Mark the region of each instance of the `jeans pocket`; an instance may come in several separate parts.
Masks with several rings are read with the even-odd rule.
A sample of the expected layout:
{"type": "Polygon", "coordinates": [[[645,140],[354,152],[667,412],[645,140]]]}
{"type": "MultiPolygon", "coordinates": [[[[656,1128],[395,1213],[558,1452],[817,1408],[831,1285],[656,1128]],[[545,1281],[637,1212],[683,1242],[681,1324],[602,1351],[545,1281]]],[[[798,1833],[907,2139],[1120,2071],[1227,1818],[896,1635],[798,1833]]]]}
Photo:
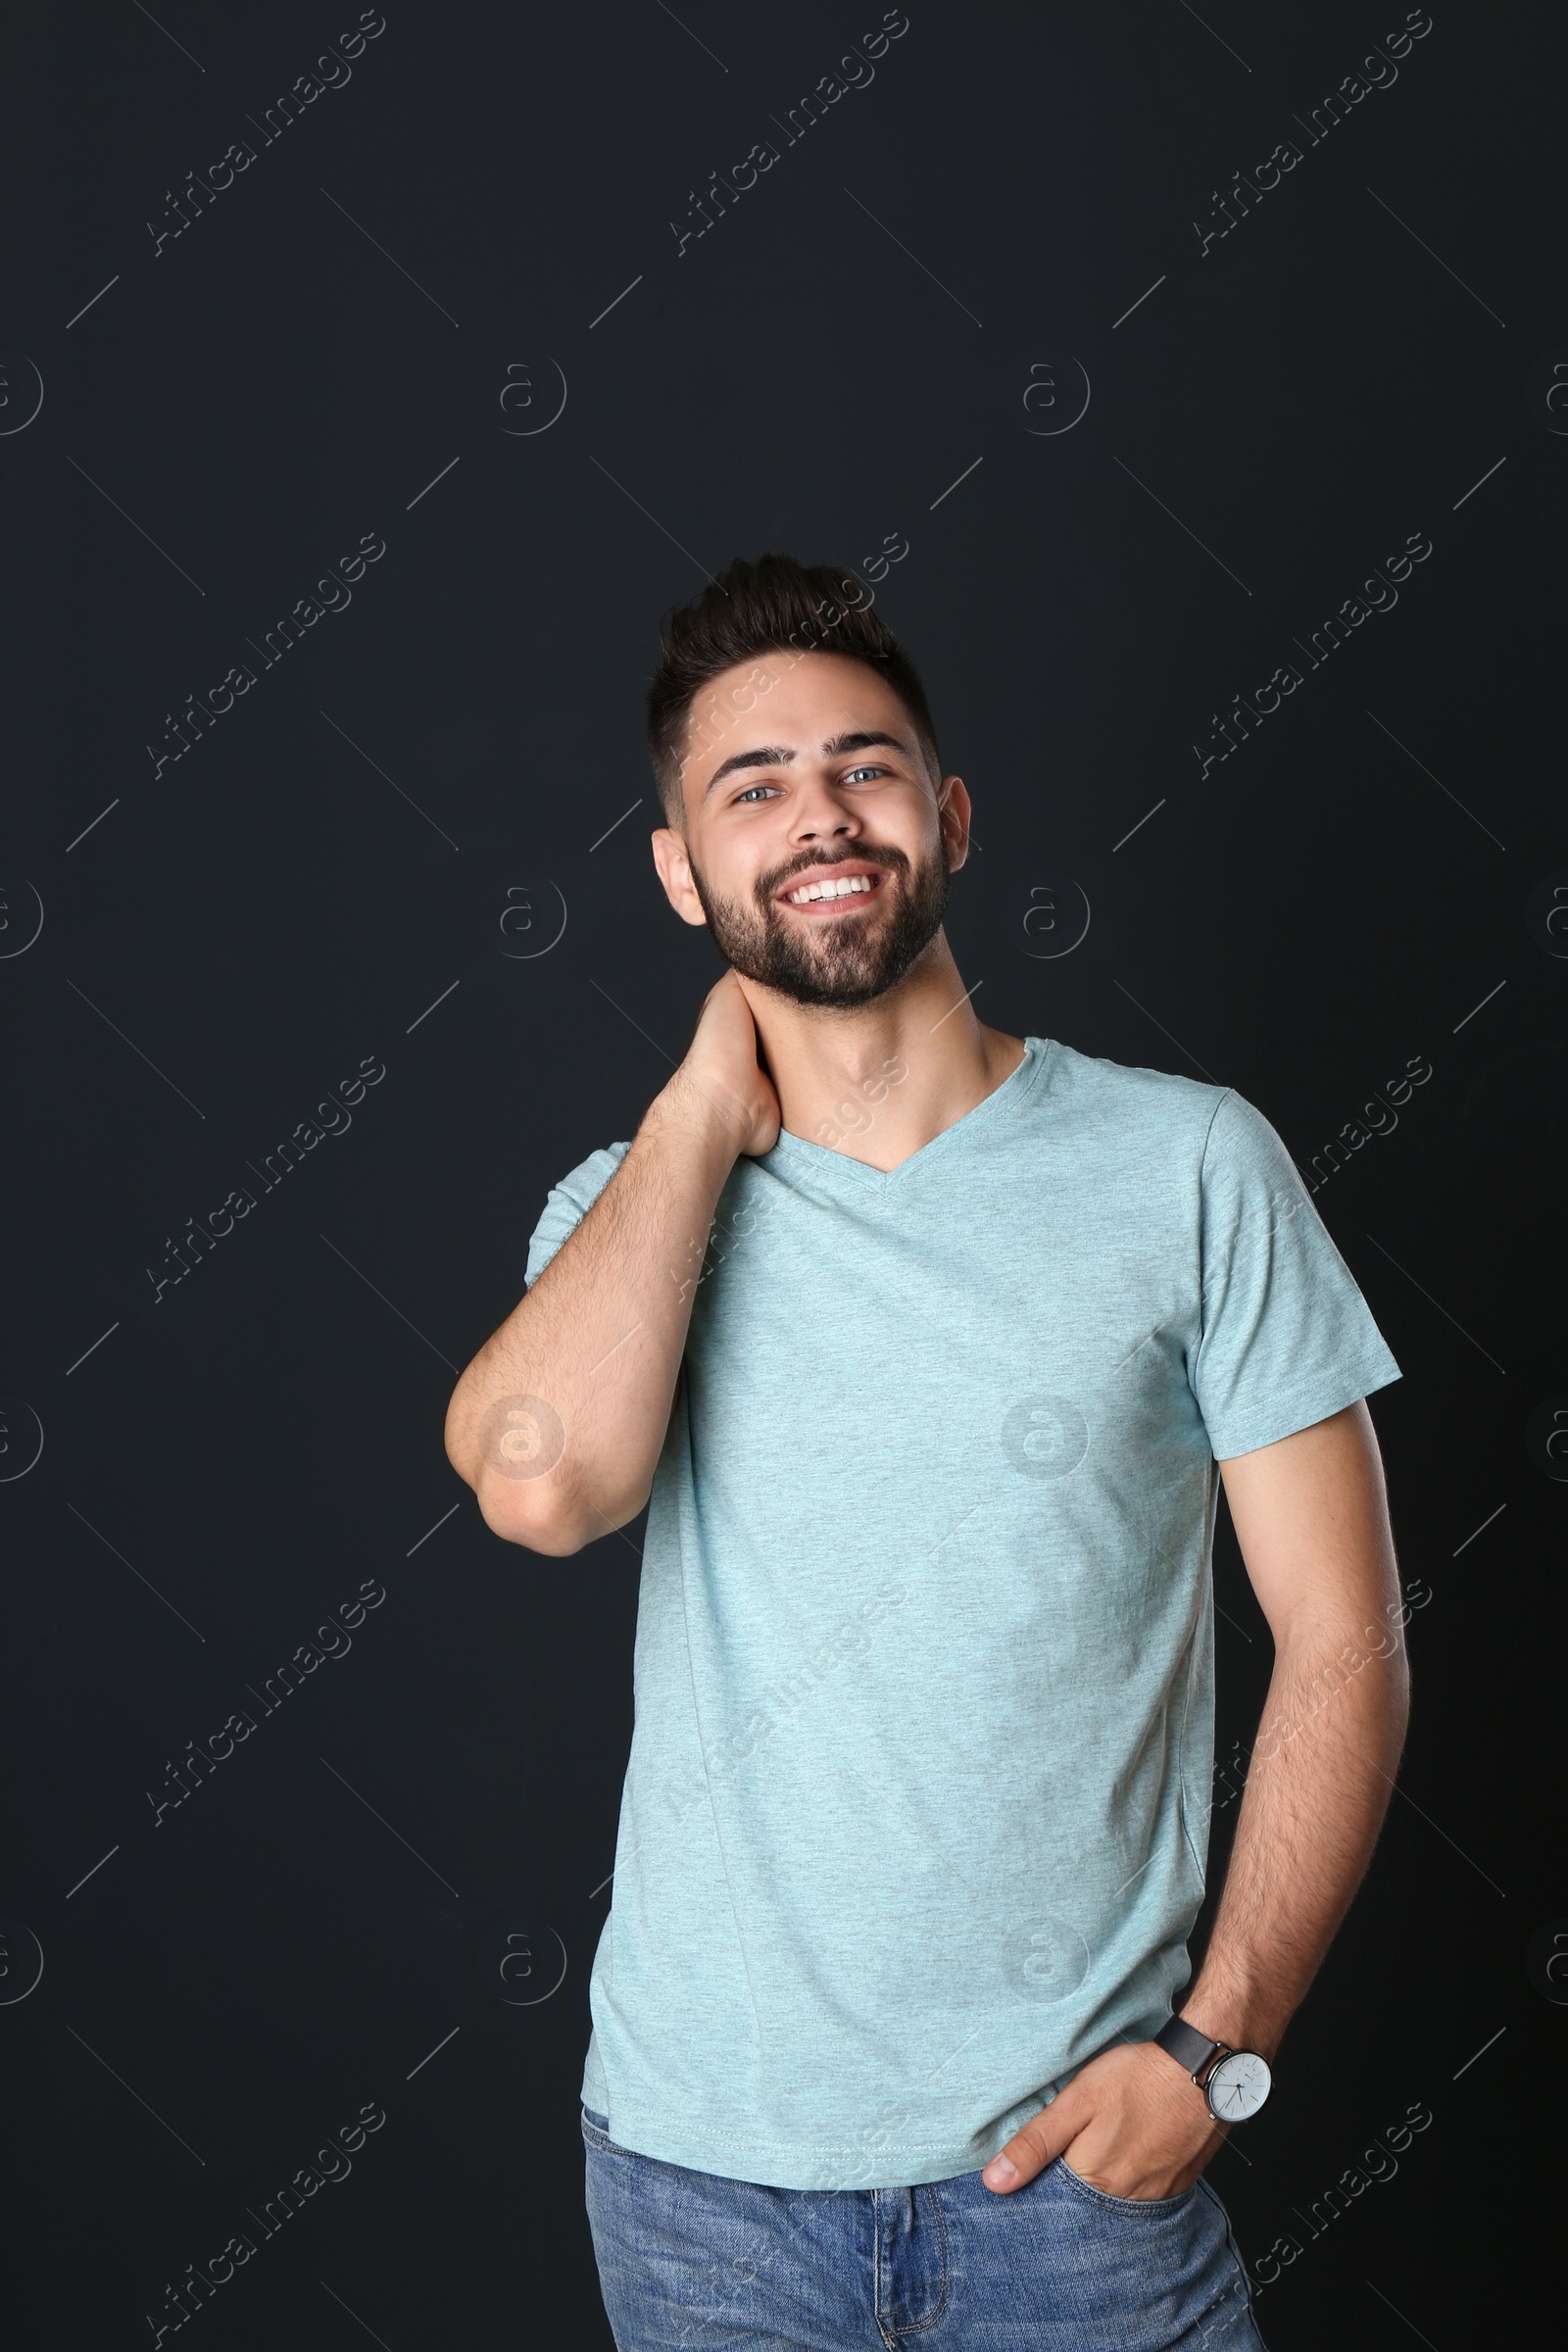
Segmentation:
{"type": "Polygon", "coordinates": [[[1180,2211],[1196,2198],[1198,2184],[1196,2180],[1185,2189],[1166,2197],[1153,2199],[1122,2197],[1103,2190],[1082,2179],[1066,2162],[1065,2157],[1055,2159],[1055,2168],[1072,2190],[1087,2200],[1119,2214],[1149,2218],[1167,2217],[1180,2211]]]}

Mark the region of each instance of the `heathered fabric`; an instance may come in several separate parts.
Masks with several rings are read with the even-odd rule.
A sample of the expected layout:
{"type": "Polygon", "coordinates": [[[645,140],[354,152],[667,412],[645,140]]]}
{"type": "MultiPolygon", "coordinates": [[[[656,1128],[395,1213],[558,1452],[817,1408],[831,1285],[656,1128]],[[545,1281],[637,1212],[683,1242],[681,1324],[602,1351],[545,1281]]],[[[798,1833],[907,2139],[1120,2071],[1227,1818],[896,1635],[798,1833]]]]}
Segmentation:
{"type": "MultiPolygon", "coordinates": [[[[612,1907],[595,1953],[582,2098],[624,2148],[690,2168],[783,2188],[911,2186],[981,2167],[1097,2051],[1157,2031],[1189,1975],[1185,1944],[1202,1897],[1212,1766],[1213,1652],[1210,1555],[1220,1460],[1275,1443],[1401,1376],[1273,1127],[1234,1091],[1098,1059],[1030,1036],[1023,1062],[978,1106],[888,1174],[786,1131],[768,1155],[738,1160],[722,1190],[649,1507],[634,1654],[635,1723],[617,1832],[612,1907]]],[[[595,1152],[552,1191],[527,1251],[530,1285],[621,1163],[621,1143],[595,1152]]]]}

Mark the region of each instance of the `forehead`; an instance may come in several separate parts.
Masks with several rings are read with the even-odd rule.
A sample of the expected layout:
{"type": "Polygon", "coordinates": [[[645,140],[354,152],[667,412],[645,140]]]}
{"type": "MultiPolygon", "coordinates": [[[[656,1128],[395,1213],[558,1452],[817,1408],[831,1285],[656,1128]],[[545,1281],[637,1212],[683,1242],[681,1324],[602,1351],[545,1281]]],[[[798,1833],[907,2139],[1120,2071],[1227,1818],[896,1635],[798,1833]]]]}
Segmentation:
{"type": "Polygon", "coordinates": [[[819,754],[826,743],[843,734],[875,729],[900,737],[919,761],[919,739],[911,713],[888,681],[870,664],[851,657],[820,653],[798,655],[785,651],[762,653],[718,674],[696,693],[687,714],[682,777],[688,806],[697,808],[714,772],[728,760],[759,747],[792,750],[800,760],[819,754]]]}

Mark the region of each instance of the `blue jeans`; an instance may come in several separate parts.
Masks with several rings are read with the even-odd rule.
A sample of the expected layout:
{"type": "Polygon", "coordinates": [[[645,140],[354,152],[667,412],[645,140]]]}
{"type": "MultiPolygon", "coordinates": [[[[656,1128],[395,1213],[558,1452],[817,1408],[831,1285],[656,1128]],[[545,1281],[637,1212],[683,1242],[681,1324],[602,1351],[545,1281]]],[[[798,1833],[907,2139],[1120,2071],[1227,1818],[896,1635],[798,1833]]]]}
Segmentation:
{"type": "Polygon", "coordinates": [[[1203,2180],[1173,2197],[1144,2201],[1116,2198],[1082,2181],[1058,2159],[1023,2187],[1002,2196],[985,2187],[978,2170],[910,2188],[790,2190],[706,2174],[626,2150],[611,2139],[603,2119],[583,2108],[587,2207],[604,2299],[618,2352],[1264,2352],[1251,2312],[1249,2282],[1222,2203],[1203,2180]]]}

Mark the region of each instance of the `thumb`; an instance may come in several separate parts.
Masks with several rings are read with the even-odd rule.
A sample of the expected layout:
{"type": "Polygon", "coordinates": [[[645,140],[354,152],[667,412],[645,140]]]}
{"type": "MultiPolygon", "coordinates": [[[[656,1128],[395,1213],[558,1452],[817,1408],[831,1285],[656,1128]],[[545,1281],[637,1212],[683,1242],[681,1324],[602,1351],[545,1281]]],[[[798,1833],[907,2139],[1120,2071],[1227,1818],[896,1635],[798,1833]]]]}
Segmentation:
{"type": "Polygon", "coordinates": [[[1086,2118],[1080,2110],[1083,2102],[1074,2102],[1069,2087],[1020,2128],[984,2169],[981,2179],[988,2187],[1004,2192],[1027,2183],[1062,2153],[1079,2132],[1086,2118]]]}

